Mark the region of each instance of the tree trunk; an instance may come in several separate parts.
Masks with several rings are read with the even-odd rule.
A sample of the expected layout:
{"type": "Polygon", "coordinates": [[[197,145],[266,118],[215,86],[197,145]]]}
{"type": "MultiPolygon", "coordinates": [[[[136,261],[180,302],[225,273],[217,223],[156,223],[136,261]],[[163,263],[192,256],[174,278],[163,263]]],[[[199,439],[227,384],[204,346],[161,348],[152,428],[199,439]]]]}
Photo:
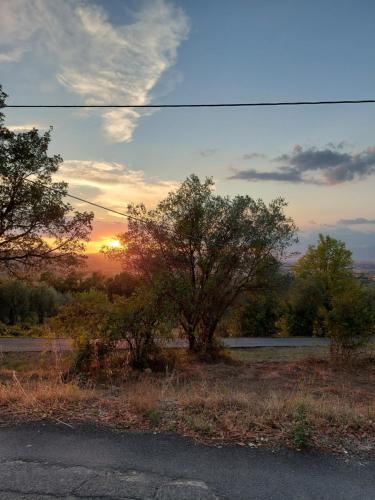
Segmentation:
{"type": "Polygon", "coordinates": [[[196,339],[193,333],[189,331],[187,335],[188,335],[189,349],[190,351],[194,351],[196,346],[196,339]]]}

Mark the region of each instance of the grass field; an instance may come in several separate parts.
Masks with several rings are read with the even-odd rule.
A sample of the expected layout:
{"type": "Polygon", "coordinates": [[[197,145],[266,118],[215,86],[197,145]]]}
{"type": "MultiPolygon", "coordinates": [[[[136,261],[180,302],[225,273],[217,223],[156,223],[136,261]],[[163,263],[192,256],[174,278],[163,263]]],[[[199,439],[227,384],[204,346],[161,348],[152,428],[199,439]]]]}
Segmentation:
{"type": "Polygon", "coordinates": [[[84,421],[108,425],[122,429],[133,428],[177,432],[210,442],[235,442],[247,446],[295,446],[302,431],[307,445],[321,449],[370,455],[375,453],[375,354],[373,349],[363,354],[361,361],[345,369],[329,365],[326,348],[259,348],[250,350],[232,350],[225,361],[207,365],[192,359],[182,349],[177,352],[177,367],[168,373],[137,373],[122,368],[121,360],[117,359],[100,379],[94,380],[78,380],[68,383],[61,382],[61,376],[69,365],[69,356],[61,357],[53,353],[43,355],[28,353],[3,355],[0,366],[0,418],[3,422],[48,419],[71,425],[84,421]],[[302,410],[304,417],[302,421],[299,416],[302,410]]]}

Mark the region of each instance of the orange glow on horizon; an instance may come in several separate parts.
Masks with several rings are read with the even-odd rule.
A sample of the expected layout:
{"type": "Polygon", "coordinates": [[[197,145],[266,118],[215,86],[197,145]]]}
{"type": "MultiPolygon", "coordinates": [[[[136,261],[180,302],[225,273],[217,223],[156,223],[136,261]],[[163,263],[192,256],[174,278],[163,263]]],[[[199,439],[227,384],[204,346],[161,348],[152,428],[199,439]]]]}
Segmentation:
{"type": "Polygon", "coordinates": [[[101,250],[105,247],[109,248],[110,249],[118,249],[122,248],[122,244],[121,243],[118,239],[111,237],[102,237],[96,240],[91,240],[86,244],[86,248],[85,253],[87,254],[91,254],[100,253],[101,250]]]}

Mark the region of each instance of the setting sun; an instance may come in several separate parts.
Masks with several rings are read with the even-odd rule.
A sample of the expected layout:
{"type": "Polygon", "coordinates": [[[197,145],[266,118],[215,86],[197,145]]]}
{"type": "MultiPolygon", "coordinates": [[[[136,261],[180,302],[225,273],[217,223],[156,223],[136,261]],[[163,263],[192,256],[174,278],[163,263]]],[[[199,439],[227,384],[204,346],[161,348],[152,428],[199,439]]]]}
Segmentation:
{"type": "Polygon", "coordinates": [[[120,241],[117,239],[111,239],[107,241],[105,245],[111,248],[120,248],[122,246],[120,241]]]}

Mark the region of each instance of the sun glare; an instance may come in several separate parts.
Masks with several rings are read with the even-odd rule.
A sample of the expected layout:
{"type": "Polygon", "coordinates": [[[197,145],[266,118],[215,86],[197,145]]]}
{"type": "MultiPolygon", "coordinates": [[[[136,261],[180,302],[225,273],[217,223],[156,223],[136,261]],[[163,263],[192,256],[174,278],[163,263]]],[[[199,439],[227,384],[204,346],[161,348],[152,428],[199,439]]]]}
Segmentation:
{"type": "Polygon", "coordinates": [[[110,247],[111,248],[120,248],[121,246],[121,242],[119,240],[115,239],[111,239],[107,241],[106,246],[110,247]]]}

